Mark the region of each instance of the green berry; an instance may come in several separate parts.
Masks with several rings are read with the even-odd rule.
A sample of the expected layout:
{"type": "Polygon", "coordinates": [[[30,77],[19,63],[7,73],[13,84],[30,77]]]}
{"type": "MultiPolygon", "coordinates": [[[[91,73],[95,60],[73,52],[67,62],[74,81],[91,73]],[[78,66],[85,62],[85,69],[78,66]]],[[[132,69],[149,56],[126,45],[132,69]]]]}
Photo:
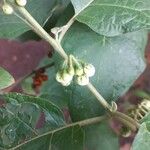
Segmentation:
{"type": "Polygon", "coordinates": [[[84,71],[82,67],[79,67],[75,69],[75,75],[80,76],[84,74],[84,71]]]}
{"type": "Polygon", "coordinates": [[[89,77],[85,76],[87,75],[81,75],[83,76],[78,76],[76,79],[77,84],[82,85],[80,86],[84,86],[88,84],[89,82],[89,77]]]}
{"type": "Polygon", "coordinates": [[[62,80],[62,76],[60,72],[57,72],[56,75],[56,79],[58,82],[62,82],[63,78],[62,80]]]}
{"type": "Polygon", "coordinates": [[[64,82],[68,83],[72,81],[73,78],[74,77],[65,71],[62,75],[62,78],[64,82]]]}
{"type": "Polygon", "coordinates": [[[95,72],[95,67],[91,64],[86,64],[84,67],[84,73],[89,77],[90,77],[94,76],[95,72]]]}
{"type": "Polygon", "coordinates": [[[8,4],[4,4],[2,7],[3,12],[8,15],[12,14],[13,12],[13,8],[8,4]]]}
{"type": "Polygon", "coordinates": [[[16,0],[17,5],[23,7],[27,4],[27,0],[16,0]]]}

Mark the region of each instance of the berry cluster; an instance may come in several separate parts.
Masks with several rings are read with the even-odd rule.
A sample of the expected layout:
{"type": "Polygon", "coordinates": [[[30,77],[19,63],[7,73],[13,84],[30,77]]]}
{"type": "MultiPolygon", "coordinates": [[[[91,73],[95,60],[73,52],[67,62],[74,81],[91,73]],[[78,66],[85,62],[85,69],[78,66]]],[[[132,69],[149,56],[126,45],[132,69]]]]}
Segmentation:
{"type": "Polygon", "coordinates": [[[32,77],[33,81],[33,88],[36,89],[40,87],[41,85],[42,87],[43,82],[47,81],[48,79],[48,77],[45,73],[45,69],[41,68],[36,71],[34,76],[32,77]]]}
{"type": "Polygon", "coordinates": [[[76,80],[76,81],[78,85],[84,86],[88,84],[89,82],[89,77],[92,77],[95,73],[95,68],[92,64],[88,64],[81,61],[82,60],[77,60],[74,56],[70,55],[67,61],[66,59],[65,61],[61,67],[61,69],[57,72],[56,76],[56,80],[62,84],[63,86],[67,86],[71,84],[71,80],[72,82],[74,75],[76,80]]]}

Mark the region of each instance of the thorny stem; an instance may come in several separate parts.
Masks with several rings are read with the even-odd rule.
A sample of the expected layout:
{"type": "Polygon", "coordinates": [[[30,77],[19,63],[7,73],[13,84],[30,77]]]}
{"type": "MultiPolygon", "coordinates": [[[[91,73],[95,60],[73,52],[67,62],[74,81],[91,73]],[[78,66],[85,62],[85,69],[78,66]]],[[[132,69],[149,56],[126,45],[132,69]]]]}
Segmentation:
{"type": "MultiPolygon", "coordinates": [[[[33,30],[34,31],[41,37],[47,41],[66,61],[68,59],[68,55],[65,52],[60,43],[59,43],[46,32],[41,26],[30,14],[24,7],[20,7],[16,5],[15,8],[17,8],[20,13],[31,26],[31,27],[33,30]]],[[[97,99],[104,107],[105,109],[109,110],[109,113],[113,113],[111,111],[111,107],[107,102],[100,94],[96,89],[90,82],[87,86],[89,89],[97,99]]],[[[74,17],[72,18],[71,19],[67,25],[67,26],[63,32],[61,34],[60,40],[61,40],[69,28],[73,23],[74,21],[74,17]]],[[[127,122],[128,121],[130,122],[133,123],[134,126],[135,124],[135,122],[132,122],[125,114],[121,116],[125,121],[128,118],[127,122]]]]}
{"type": "Polygon", "coordinates": [[[15,150],[34,140],[36,140],[40,138],[48,135],[53,134],[57,132],[65,129],[71,127],[78,125],[81,127],[93,124],[99,123],[107,118],[107,116],[99,116],[101,117],[96,117],[92,118],[77,122],[70,124],[64,126],[51,131],[45,133],[37,136],[24,142],[20,144],[15,147],[8,149],[11,150],[15,150]]]}

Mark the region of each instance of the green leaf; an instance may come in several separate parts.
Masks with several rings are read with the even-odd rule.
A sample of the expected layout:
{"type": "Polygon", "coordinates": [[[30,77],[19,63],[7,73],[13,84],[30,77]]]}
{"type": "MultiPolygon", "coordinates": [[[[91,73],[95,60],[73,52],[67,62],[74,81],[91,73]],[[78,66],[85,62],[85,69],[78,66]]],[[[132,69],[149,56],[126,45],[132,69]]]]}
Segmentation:
{"type": "Polygon", "coordinates": [[[71,1],[73,5],[75,10],[75,14],[77,15],[81,12],[87,7],[91,4],[90,3],[94,1],[95,0],[71,0],[71,1]]]}
{"type": "MultiPolygon", "coordinates": [[[[0,37],[3,38],[13,38],[17,37],[25,32],[29,30],[31,30],[31,28],[26,25],[22,20],[14,15],[5,15],[0,9],[0,37]]],[[[57,3],[55,0],[36,0],[36,2],[33,0],[29,0],[27,4],[27,9],[36,20],[42,25],[44,25],[49,17],[50,17],[55,9],[52,8],[56,7],[57,3]]]]}
{"type": "Polygon", "coordinates": [[[31,150],[35,149],[50,150],[83,150],[84,135],[82,129],[77,125],[74,126],[62,129],[57,131],[53,131],[48,133],[45,135],[37,137],[34,139],[32,139],[26,144],[18,147],[18,149],[21,148],[21,150],[31,150]]]}
{"type": "MultiPolygon", "coordinates": [[[[86,62],[91,63],[95,66],[96,70],[95,76],[90,79],[92,83],[96,88],[108,102],[114,101],[118,99],[121,95],[125,93],[142,72],[145,68],[144,53],[144,49],[146,44],[147,38],[147,32],[143,31],[132,33],[121,36],[111,38],[99,35],[93,32],[88,28],[81,24],[77,23],[74,24],[65,37],[63,41],[63,46],[65,50],[68,54],[72,54],[86,62]]],[[[74,121],[83,119],[95,116],[102,113],[102,110],[104,110],[96,99],[92,94],[86,87],[82,87],[74,84],[68,89],[68,94],[70,98],[70,109],[72,117],[74,121]]],[[[60,58],[56,56],[55,63],[59,66],[58,62],[60,62],[60,58]]]]}
{"type": "Polygon", "coordinates": [[[142,90],[136,90],[135,93],[136,96],[143,99],[150,99],[150,94],[142,90]]]}
{"type": "Polygon", "coordinates": [[[146,114],[143,119],[140,120],[140,123],[146,122],[150,122],[150,112],[146,114]]]}
{"type": "Polygon", "coordinates": [[[147,123],[143,123],[140,128],[135,138],[132,146],[132,150],[148,150],[150,145],[150,122],[145,122],[147,123]]]}
{"type": "Polygon", "coordinates": [[[71,0],[59,0],[61,4],[63,7],[67,7],[69,5],[70,1],[71,0]]]}
{"type": "Polygon", "coordinates": [[[119,148],[119,144],[117,135],[115,134],[114,133],[106,123],[104,124],[98,124],[86,127],[83,129],[76,125],[77,126],[67,128],[59,131],[56,131],[53,135],[49,134],[50,135],[44,138],[42,136],[39,141],[39,139],[32,141],[26,145],[21,148],[24,150],[29,150],[33,148],[38,145],[38,148],[40,143],[42,145],[44,142],[44,150],[47,150],[48,147],[52,147],[50,148],[53,150],[77,150],[89,149],[100,150],[98,149],[107,150],[118,150],[119,148]],[[51,144],[51,146],[49,146],[45,143],[50,140],[47,139],[51,139],[49,143],[51,144]],[[108,143],[109,141],[109,145],[108,143]],[[83,147],[84,145],[84,149],[83,147]]]}
{"type": "Polygon", "coordinates": [[[33,81],[32,77],[28,77],[28,78],[24,80],[21,84],[22,89],[24,93],[31,95],[36,95],[35,91],[34,90],[32,85],[33,81]]]}
{"type": "Polygon", "coordinates": [[[61,131],[55,133],[52,138],[51,141],[51,149],[54,150],[68,150],[66,149],[71,150],[83,150],[84,143],[83,145],[84,139],[84,135],[82,130],[79,125],[72,127],[71,127],[61,131]]]}
{"type": "MultiPolygon", "coordinates": [[[[51,138],[50,142],[51,146],[49,147],[53,150],[84,150],[82,149],[97,150],[101,149],[104,150],[118,150],[119,148],[119,143],[117,135],[114,133],[106,123],[102,123],[100,124],[92,125],[82,128],[76,125],[77,126],[67,128],[56,132],[52,135],[50,135],[44,138],[46,139],[44,140],[41,140],[45,143],[44,141],[49,141],[47,140],[46,140],[51,138]],[[109,145],[108,143],[109,141],[109,145]]],[[[36,143],[41,142],[38,139],[36,140],[31,142],[26,146],[21,147],[26,150],[29,150],[34,147],[30,147],[31,144],[33,146],[33,142],[34,142],[36,146],[36,143]]],[[[45,149],[43,150],[46,150],[46,146],[48,147],[46,143],[45,149]]]]}
{"type": "Polygon", "coordinates": [[[85,144],[87,149],[92,150],[119,150],[119,141],[117,136],[112,130],[109,126],[108,123],[100,123],[98,124],[89,126],[84,128],[85,130],[85,144]]]}
{"type": "Polygon", "coordinates": [[[5,88],[11,85],[15,82],[14,79],[7,71],[0,67],[0,90],[5,88]]]}
{"type": "Polygon", "coordinates": [[[31,138],[39,135],[48,131],[53,130],[64,125],[65,124],[63,115],[60,109],[53,104],[49,102],[44,99],[30,96],[22,95],[23,94],[9,93],[11,94],[1,95],[1,99],[5,99],[3,100],[6,101],[6,105],[0,109],[0,130],[2,137],[1,135],[0,142],[0,147],[6,148],[14,146],[22,142],[31,138]],[[41,120],[44,119],[43,121],[41,120]]]}
{"type": "MultiPolygon", "coordinates": [[[[93,2],[80,13],[79,14],[76,19],[80,22],[84,23],[88,26],[94,31],[102,35],[109,36],[114,36],[129,32],[136,31],[141,29],[145,29],[150,28],[150,1],[148,0],[143,0],[139,1],[135,0],[129,1],[121,0],[117,1],[111,0],[94,0],[93,2]]],[[[85,2],[89,2],[91,0],[78,1],[80,0],[72,0],[75,10],[77,13],[79,9],[80,11],[80,7],[86,6],[85,2]]]]}

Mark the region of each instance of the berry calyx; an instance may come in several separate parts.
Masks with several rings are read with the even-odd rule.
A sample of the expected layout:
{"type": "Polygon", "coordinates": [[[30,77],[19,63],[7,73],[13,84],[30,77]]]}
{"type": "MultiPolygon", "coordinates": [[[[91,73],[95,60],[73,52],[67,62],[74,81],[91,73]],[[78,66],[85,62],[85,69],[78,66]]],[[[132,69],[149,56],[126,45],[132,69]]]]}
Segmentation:
{"type": "Polygon", "coordinates": [[[72,55],[69,56],[68,65],[67,71],[70,75],[74,76],[75,75],[75,71],[72,58],[72,55]]]}
{"type": "Polygon", "coordinates": [[[64,86],[66,86],[70,85],[71,82],[73,78],[74,77],[65,71],[62,73],[58,72],[56,75],[56,80],[64,86]]]}
{"type": "Polygon", "coordinates": [[[84,71],[82,67],[79,67],[75,69],[75,75],[80,76],[84,74],[84,71]]]}

